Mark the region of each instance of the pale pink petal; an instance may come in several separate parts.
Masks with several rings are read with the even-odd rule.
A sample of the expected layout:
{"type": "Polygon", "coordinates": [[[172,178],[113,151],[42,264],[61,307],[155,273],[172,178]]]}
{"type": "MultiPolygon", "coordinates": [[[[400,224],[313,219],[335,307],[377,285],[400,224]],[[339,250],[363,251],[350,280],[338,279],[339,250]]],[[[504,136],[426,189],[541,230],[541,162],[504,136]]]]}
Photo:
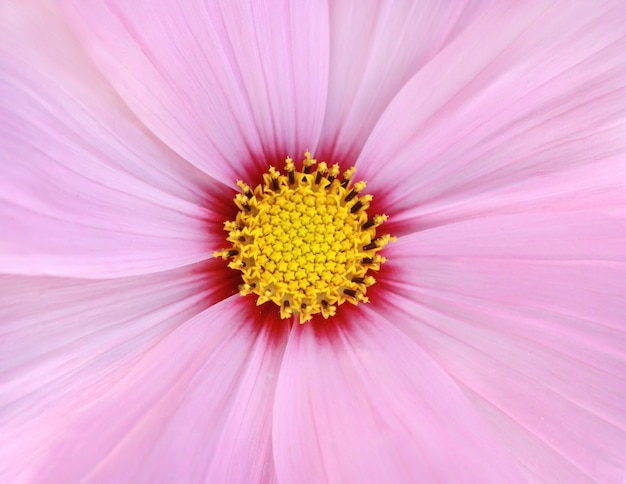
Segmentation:
{"type": "MultiPolygon", "coordinates": [[[[380,196],[384,210],[404,218],[407,210],[416,227],[421,214],[428,215],[439,210],[483,211],[490,202],[493,208],[506,201],[505,190],[517,191],[521,201],[525,183],[534,184],[543,177],[582,166],[591,166],[626,152],[626,10],[624,2],[501,2],[472,24],[410,80],[381,118],[359,159],[359,177],[368,180],[368,189],[380,196]],[[488,198],[497,191],[494,200],[488,198]]],[[[543,188],[549,190],[554,187],[547,178],[543,188]]]]}
{"type": "Polygon", "coordinates": [[[73,279],[0,276],[0,392],[1,397],[0,424],[3,437],[0,443],[0,481],[13,483],[18,475],[35,471],[34,463],[38,462],[50,441],[62,435],[61,427],[67,419],[58,420],[59,416],[99,398],[111,383],[124,377],[149,349],[173,330],[226,294],[226,282],[208,284],[209,278],[219,281],[223,271],[213,264],[195,266],[154,275],[101,281],[89,281],[73,279]]]}
{"type": "MultiPolygon", "coordinates": [[[[272,308],[265,306],[262,313],[256,311],[256,324],[263,328],[258,334],[254,346],[249,352],[247,367],[239,374],[237,391],[232,400],[232,405],[225,417],[219,440],[215,445],[216,450],[205,476],[206,482],[222,482],[247,484],[252,483],[268,483],[277,482],[272,446],[272,419],[277,381],[289,330],[289,326],[286,321],[277,322],[272,308]]],[[[249,300],[241,304],[250,304],[249,300]]]]}
{"type": "Polygon", "coordinates": [[[81,52],[54,9],[28,3],[4,5],[0,35],[0,136],[3,150],[0,177],[2,185],[0,192],[0,271],[5,273],[89,277],[123,276],[168,269],[204,259],[222,243],[212,233],[206,221],[223,209],[219,206],[206,206],[218,188],[215,182],[185,162],[146,132],[81,52]]]}
{"type": "Polygon", "coordinates": [[[315,2],[291,2],[284,0],[253,2],[155,2],[151,0],[102,2],[66,0],[67,12],[79,36],[111,83],[143,122],[178,154],[217,178],[231,185],[256,163],[263,168],[277,156],[282,163],[286,154],[300,153],[315,146],[319,136],[325,104],[328,69],[328,14],[325,5],[315,2]]]}
{"type": "MultiPolygon", "coordinates": [[[[231,469],[235,458],[256,476],[271,479],[273,474],[270,441],[271,406],[267,403],[272,399],[275,378],[267,377],[276,374],[285,336],[249,322],[250,311],[243,311],[242,298],[237,295],[213,306],[155,339],[140,352],[134,351],[128,355],[123,346],[118,347],[119,361],[108,361],[108,373],[98,381],[91,370],[88,384],[60,371],[57,377],[65,377],[65,390],[72,395],[58,405],[31,410],[31,421],[10,428],[1,448],[4,475],[11,481],[19,478],[50,482],[201,482],[213,472],[232,471],[235,478],[241,470],[231,469]],[[256,440],[234,450],[232,445],[244,435],[256,440]]],[[[20,401],[22,419],[28,403],[20,401]]],[[[167,305],[167,310],[175,314],[175,306],[167,305]]],[[[163,293],[155,292],[154,299],[163,293]]]]}
{"type": "Polygon", "coordinates": [[[366,2],[354,1],[330,1],[330,56],[328,97],[319,155],[327,157],[329,161],[348,158],[348,162],[354,162],[373,127],[386,107],[410,77],[451,42],[476,19],[490,2],[481,0],[471,1],[442,2],[438,0],[415,1],[411,0],[366,2]]]}
{"type": "MultiPolygon", "coordinates": [[[[497,215],[550,212],[569,212],[580,210],[614,211],[614,207],[624,206],[626,190],[626,154],[624,154],[551,173],[542,173],[526,178],[521,177],[520,182],[492,189],[488,191],[469,196],[465,199],[451,195],[437,202],[409,207],[403,211],[393,214],[388,226],[393,233],[398,235],[415,230],[423,230],[448,224],[466,221],[474,218],[497,215]]],[[[561,250],[561,246],[554,249],[561,250]]]]}
{"type": "Polygon", "coordinates": [[[610,209],[495,215],[403,236],[387,250],[388,261],[373,306],[419,343],[465,388],[468,396],[533,480],[557,483],[600,482],[625,482],[626,468],[623,451],[626,445],[626,341],[624,283],[626,276],[626,211],[624,203],[610,209]]]}
{"type": "Polygon", "coordinates": [[[366,483],[401,482],[520,482],[519,469],[491,436],[462,392],[422,349],[386,320],[363,305],[352,323],[317,328],[312,324],[295,326],[291,332],[279,378],[274,411],[274,455],[278,475],[286,482],[353,482],[366,483]]]}

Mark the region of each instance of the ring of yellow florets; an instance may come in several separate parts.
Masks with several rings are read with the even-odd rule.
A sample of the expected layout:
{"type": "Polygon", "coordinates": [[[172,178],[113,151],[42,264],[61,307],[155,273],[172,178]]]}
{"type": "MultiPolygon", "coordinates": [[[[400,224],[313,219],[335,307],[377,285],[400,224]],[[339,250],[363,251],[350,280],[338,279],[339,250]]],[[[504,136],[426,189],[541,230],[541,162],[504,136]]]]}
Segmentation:
{"type": "Polygon", "coordinates": [[[231,247],[215,253],[216,257],[230,259],[229,267],[241,271],[243,283],[239,288],[241,295],[254,294],[258,295],[257,306],[270,300],[279,306],[281,318],[288,318],[297,313],[301,323],[310,320],[312,315],[321,313],[326,318],[335,315],[337,307],[347,301],[352,303],[367,302],[366,291],[376,280],[367,271],[377,271],[386,260],[377,253],[393,238],[388,235],[376,236],[376,228],[388,218],[384,215],[376,215],[369,219],[366,212],[372,197],[359,195],[365,186],[364,181],[352,184],[351,177],[355,168],[348,169],[340,178],[338,164],[329,168],[323,161],[313,172],[312,167],[316,162],[307,151],[301,171],[297,171],[291,158],[287,158],[284,175],[272,167],[263,176],[263,183],[253,189],[239,180],[240,191],[233,200],[240,210],[235,221],[226,221],[225,226],[231,247]]]}

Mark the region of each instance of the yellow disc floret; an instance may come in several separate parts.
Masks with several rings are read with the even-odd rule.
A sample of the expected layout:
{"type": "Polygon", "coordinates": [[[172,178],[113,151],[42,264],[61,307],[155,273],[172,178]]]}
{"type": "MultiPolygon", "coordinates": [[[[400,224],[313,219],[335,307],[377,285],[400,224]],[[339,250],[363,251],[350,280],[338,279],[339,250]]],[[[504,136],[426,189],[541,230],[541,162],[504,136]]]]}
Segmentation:
{"type": "Polygon", "coordinates": [[[216,257],[230,259],[229,267],[241,271],[243,283],[239,288],[241,295],[257,294],[257,305],[271,301],[279,306],[281,317],[288,318],[297,313],[300,323],[310,320],[312,315],[320,313],[326,318],[335,315],[338,306],[347,301],[352,303],[367,302],[366,289],[376,281],[367,271],[377,271],[386,260],[377,253],[393,238],[388,235],[376,236],[376,228],[388,218],[384,214],[368,218],[367,212],[372,196],[359,194],[366,187],[364,182],[352,183],[353,167],[340,176],[339,165],[329,167],[323,162],[312,169],[316,162],[307,151],[301,171],[297,171],[291,158],[287,158],[284,175],[272,166],[263,176],[263,183],[252,189],[241,181],[236,182],[242,191],[233,199],[240,210],[235,221],[226,222],[225,227],[231,247],[215,253],[216,257]]]}

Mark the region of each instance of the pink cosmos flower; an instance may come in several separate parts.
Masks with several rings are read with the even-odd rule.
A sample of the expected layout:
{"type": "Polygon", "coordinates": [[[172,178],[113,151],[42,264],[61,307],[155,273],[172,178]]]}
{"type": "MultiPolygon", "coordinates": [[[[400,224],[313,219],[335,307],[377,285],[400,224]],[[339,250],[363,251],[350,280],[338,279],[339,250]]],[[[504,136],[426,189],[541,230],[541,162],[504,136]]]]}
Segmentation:
{"type": "Polygon", "coordinates": [[[375,482],[625,482],[626,470],[626,7],[623,1],[448,2],[431,0],[386,2],[337,1],[179,2],[106,0],[18,1],[0,4],[0,482],[375,482]],[[222,223],[233,219],[238,178],[254,186],[270,165],[281,167],[288,154],[298,160],[307,149],[319,159],[357,169],[357,178],[367,181],[375,212],[390,215],[384,229],[398,238],[384,252],[387,259],[368,294],[371,303],[339,308],[335,317],[299,324],[280,318],[273,302],[255,306],[255,296],[239,296],[240,275],[211,254],[226,246],[222,223]]]}

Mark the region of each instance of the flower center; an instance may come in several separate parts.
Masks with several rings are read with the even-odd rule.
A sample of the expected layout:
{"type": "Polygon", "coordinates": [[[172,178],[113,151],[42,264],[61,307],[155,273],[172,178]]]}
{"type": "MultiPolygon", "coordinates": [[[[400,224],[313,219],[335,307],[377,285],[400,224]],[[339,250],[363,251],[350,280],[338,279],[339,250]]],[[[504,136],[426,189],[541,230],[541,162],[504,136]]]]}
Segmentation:
{"type": "Polygon", "coordinates": [[[239,210],[235,221],[226,222],[225,227],[231,247],[215,253],[215,257],[230,259],[229,267],[242,272],[243,284],[238,288],[242,295],[254,294],[258,295],[257,306],[270,300],[279,306],[282,319],[297,314],[301,323],[309,321],[313,315],[321,313],[325,319],[336,314],[337,307],[347,301],[355,304],[368,302],[365,291],[376,281],[367,271],[377,271],[386,259],[377,254],[393,238],[389,235],[376,236],[376,228],[388,218],[384,214],[368,218],[367,212],[372,196],[359,194],[366,187],[364,182],[352,183],[351,178],[355,168],[348,169],[340,178],[338,164],[329,167],[323,161],[312,171],[316,160],[306,151],[301,172],[297,171],[291,158],[286,158],[285,175],[271,167],[263,176],[263,183],[252,189],[241,181],[236,182],[242,191],[233,199],[239,210]]]}

